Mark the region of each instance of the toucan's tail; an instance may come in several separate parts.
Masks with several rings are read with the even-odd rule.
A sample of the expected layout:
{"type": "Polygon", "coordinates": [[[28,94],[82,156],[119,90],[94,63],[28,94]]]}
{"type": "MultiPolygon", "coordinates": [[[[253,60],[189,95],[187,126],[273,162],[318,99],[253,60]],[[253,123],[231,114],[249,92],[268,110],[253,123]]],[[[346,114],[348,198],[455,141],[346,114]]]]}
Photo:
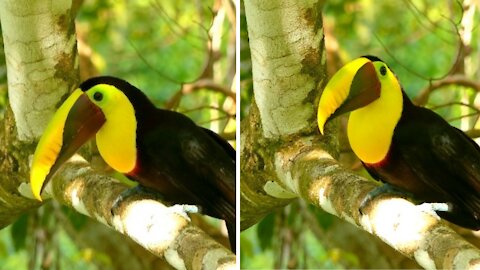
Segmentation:
{"type": "Polygon", "coordinates": [[[226,226],[228,231],[228,236],[232,252],[236,254],[236,227],[235,220],[232,224],[232,222],[226,222],[226,226]]]}

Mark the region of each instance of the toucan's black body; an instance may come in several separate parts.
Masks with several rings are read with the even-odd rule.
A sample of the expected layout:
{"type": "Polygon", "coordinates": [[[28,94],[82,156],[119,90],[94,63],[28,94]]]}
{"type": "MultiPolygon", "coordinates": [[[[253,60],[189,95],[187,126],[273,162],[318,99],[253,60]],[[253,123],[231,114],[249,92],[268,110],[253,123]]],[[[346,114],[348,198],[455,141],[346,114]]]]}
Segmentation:
{"type": "Polygon", "coordinates": [[[129,178],[148,188],[160,192],[164,198],[176,203],[189,204],[195,204],[201,206],[203,213],[226,221],[232,248],[235,249],[235,150],[222,138],[214,132],[200,127],[187,117],[180,113],[156,108],[142,92],[127,82],[111,77],[97,77],[86,81],[79,86],[84,91],[97,84],[111,84],[120,90],[128,97],[134,108],[137,121],[136,139],[137,151],[137,160],[134,170],[126,174],[129,178]]]}
{"type": "Polygon", "coordinates": [[[375,178],[399,188],[410,193],[418,200],[428,202],[445,202],[449,204],[449,211],[437,211],[438,215],[447,220],[460,226],[476,230],[480,229],[480,147],[461,131],[450,125],[442,118],[430,110],[413,105],[404,92],[403,94],[403,108],[401,117],[395,129],[390,150],[385,160],[376,164],[364,164],[369,173],[375,178]]]}

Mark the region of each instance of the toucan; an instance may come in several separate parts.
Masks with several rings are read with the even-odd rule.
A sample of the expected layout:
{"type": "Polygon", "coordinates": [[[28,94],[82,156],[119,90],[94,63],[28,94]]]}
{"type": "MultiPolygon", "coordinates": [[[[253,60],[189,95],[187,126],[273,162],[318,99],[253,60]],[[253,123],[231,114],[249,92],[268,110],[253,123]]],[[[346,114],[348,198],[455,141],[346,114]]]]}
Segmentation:
{"type": "Polygon", "coordinates": [[[66,161],[85,143],[95,135],[99,153],[109,166],[138,183],[147,190],[154,191],[169,202],[199,205],[202,213],[225,220],[227,226],[231,248],[235,250],[235,158],[236,152],[228,142],[211,130],[197,126],[189,117],[177,112],[156,108],[143,92],[126,81],[112,76],[100,76],[86,80],[64,101],[52,118],[41,137],[34,154],[30,175],[30,181],[33,194],[36,199],[42,200],[41,194],[46,185],[62,164],[66,161]]]}
{"type": "Polygon", "coordinates": [[[416,202],[424,202],[432,205],[431,210],[444,219],[462,227],[474,230],[480,229],[480,147],[462,131],[452,126],[440,116],[428,109],[414,105],[403,90],[399,80],[386,63],[374,56],[364,56],[350,62],[335,73],[325,87],[320,98],[317,118],[319,130],[323,135],[326,123],[339,115],[350,112],[347,127],[347,137],[353,151],[373,178],[385,183],[368,193],[360,205],[360,210],[377,197],[386,193],[402,194],[416,202]]]}

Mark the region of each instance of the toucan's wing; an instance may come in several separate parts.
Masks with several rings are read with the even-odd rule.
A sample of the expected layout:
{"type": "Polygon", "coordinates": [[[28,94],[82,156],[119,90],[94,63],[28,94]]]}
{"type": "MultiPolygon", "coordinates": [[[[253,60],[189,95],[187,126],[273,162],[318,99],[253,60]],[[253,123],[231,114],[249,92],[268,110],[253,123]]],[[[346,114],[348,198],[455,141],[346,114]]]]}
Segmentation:
{"type": "Polygon", "coordinates": [[[206,128],[202,128],[202,130],[203,130],[220,145],[228,154],[234,161],[236,157],[236,152],[235,150],[226,140],[216,133],[206,128]]]}
{"type": "Polygon", "coordinates": [[[235,160],[230,156],[235,156],[235,151],[229,149],[224,141],[220,141],[220,137],[199,127],[184,115],[170,111],[158,110],[157,114],[153,115],[149,123],[139,125],[138,136],[140,161],[141,166],[133,176],[137,181],[164,193],[167,199],[177,203],[199,204],[203,213],[226,221],[232,246],[234,248],[235,232],[235,160]]]}
{"type": "Polygon", "coordinates": [[[439,116],[429,110],[416,107],[414,116],[417,121],[410,121],[406,124],[400,123],[395,132],[394,143],[398,145],[397,150],[400,157],[421,181],[433,191],[445,198],[449,198],[451,202],[462,214],[451,217],[454,223],[461,223],[460,219],[464,218],[476,220],[480,226],[480,147],[461,131],[451,126],[439,116]],[[470,217],[463,216],[470,215],[470,217]]]}
{"type": "MultiPolygon", "coordinates": [[[[198,128],[198,133],[190,133],[182,135],[181,144],[182,154],[186,161],[190,164],[189,168],[193,169],[195,174],[200,175],[199,179],[204,179],[206,187],[214,192],[212,197],[202,199],[207,199],[204,203],[211,215],[224,219],[226,223],[232,250],[235,250],[236,213],[235,212],[236,205],[235,194],[235,159],[231,156],[235,157],[235,151],[230,147],[226,147],[228,143],[216,135],[212,137],[213,131],[206,132],[202,129],[198,128]]],[[[212,192],[207,193],[212,194],[212,192]]]]}
{"type": "MultiPolygon", "coordinates": [[[[226,151],[224,145],[217,142],[220,137],[211,137],[212,132],[208,133],[204,132],[204,129],[198,128],[198,132],[191,132],[182,135],[181,144],[182,155],[186,161],[190,165],[189,167],[194,169],[195,173],[202,176],[210,187],[222,193],[217,196],[223,196],[231,205],[235,206],[235,159],[231,158],[231,150],[226,151]]],[[[235,154],[234,149],[232,154],[235,154]]]]}
{"type": "Polygon", "coordinates": [[[440,170],[450,173],[453,177],[447,186],[447,193],[452,189],[452,194],[456,199],[460,201],[471,211],[480,214],[480,149],[476,143],[465,135],[463,132],[453,127],[445,129],[443,133],[432,137],[432,150],[440,166],[444,168],[440,170]]]}
{"type": "Polygon", "coordinates": [[[157,190],[172,196],[171,200],[175,202],[200,204],[205,208],[207,214],[221,218],[234,220],[235,216],[235,160],[231,158],[224,145],[217,144],[217,140],[199,127],[184,115],[172,111],[158,110],[156,114],[150,116],[150,122],[139,124],[138,137],[140,161],[141,166],[136,174],[138,181],[146,186],[158,186],[157,190]],[[149,178],[157,178],[154,183],[149,178]]]}

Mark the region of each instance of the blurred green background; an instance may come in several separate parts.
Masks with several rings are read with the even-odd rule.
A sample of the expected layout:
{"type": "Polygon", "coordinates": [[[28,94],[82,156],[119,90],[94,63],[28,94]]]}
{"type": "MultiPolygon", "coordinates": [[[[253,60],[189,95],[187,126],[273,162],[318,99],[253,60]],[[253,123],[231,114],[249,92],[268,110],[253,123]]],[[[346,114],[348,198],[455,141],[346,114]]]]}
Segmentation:
{"type": "MultiPolygon", "coordinates": [[[[476,139],[480,127],[478,123],[480,103],[478,96],[480,71],[479,1],[444,1],[422,0],[381,1],[367,0],[326,0],[323,15],[329,77],[344,64],[362,55],[375,55],[385,61],[397,75],[410,98],[440,114],[453,125],[462,129],[476,139]],[[421,95],[431,86],[441,83],[445,83],[444,87],[436,88],[430,95],[421,95]],[[466,82],[476,84],[476,89],[464,86],[466,82]]],[[[337,218],[298,200],[290,205],[267,216],[258,224],[241,233],[241,267],[246,269],[303,268],[327,269],[342,268],[420,268],[416,264],[397,253],[383,243],[337,218]]],[[[253,89],[247,27],[242,0],[241,11],[240,53],[241,61],[241,118],[246,117],[253,95],[253,89]]],[[[360,163],[352,154],[345,137],[340,139],[342,148],[340,161],[347,167],[367,176],[360,163]]],[[[465,232],[464,236],[478,245],[478,239],[470,232],[465,232]]]]}
{"type": "MultiPolygon", "coordinates": [[[[228,139],[235,146],[236,115],[235,88],[235,6],[232,1],[182,1],[149,0],[101,1],[86,0],[81,2],[76,22],[76,28],[80,58],[80,72],[81,80],[97,75],[111,75],[123,78],[144,91],[157,106],[185,113],[198,124],[211,129],[228,139]]],[[[0,231],[0,270],[43,269],[170,269],[168,265],[117,233],[94,221],[54,202],[50,201],[36,211],[24,215],[10,226],[0,231]]],[[[7,83],[5,58],[2,39],[0,40],[0,112],[3,118],[7,100],[7,83]]],[[[193,217],[194,221],[212,236],[226,242],[225,234],[218,220],[193,217]]]]}

